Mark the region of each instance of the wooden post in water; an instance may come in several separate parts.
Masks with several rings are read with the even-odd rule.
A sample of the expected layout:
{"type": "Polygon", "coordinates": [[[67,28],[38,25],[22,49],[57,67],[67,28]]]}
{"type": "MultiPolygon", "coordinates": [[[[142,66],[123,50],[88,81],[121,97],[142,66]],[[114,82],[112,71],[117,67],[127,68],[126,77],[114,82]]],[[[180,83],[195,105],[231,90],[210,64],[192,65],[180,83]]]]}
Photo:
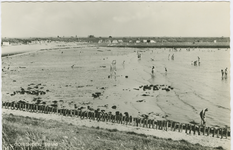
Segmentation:
{"type": "Polygon", "coordinates": [[[159,129],[159,120],[157,120],[156,123],[156,129],[159,129]]]}
{"type": "Polygon", "coordinates": [[[27,109],[29,113],[31,111],[31,107],[30,109],[31,105],[32,104],[28,104],[28,109],[27,109]]]}
{"type": "Polygon", "coordinates": [[[177,131],[176,130],[177,123],[175,121],[174,124],[173,131],[177,131]]]}
{"type": "Polygon", "coordinates": [[[203,128],[203,135],[205,135],[206,129],[205,125],[203,128]]]}
{"type": "Polygon", "coordinates": [[[226,126],[226,134],[225,135],[227,139],[228,136],[228,128],[226,126]]]}
{"type": "Polygon", "coordinates": [[[19,106],[18,107],[18,103],[15,103],[15,109],[18,110],[19,106]]]}
{"type": "Polygon", "coordinates": [[[161,120],[162,121],[158,121],[160,122],[159,125],[159,129],[162,130],[163,130],[163,121],[161,120]]]}
{"type": "Polygon", "coordinates": [[[170,121],[171,127],[170,125],[170,130],[173,131],[173,121],[170,121]]]}
{"type": "Polygon", "coordinates": [[[166,121],[164,119],[162,122],[162,130],[164,131],[166,127],[166,121]]]}
{"type": "Polygon", "coordinates": [[[219,127],[217,130],[217,138],[219,138],[219,127]]]}
{"type": "Polygon", "coordinates": [[[146,128],[148,128],[148,125],[149,119],[144,120],[146,121],[146,128]]]}
{"type": "Polygon", "coordinates": [[[209,136],[210,132],[210,127],[207,127],[207,136],[209,136]]]}
{"type": "Polygon", "coordinates": [[[179,123],[178,126],[178,132],[181,132],[181,123],[179,123]]]}
{"type": "Polygon", "coordinates": [[[13,111],[14,107],[14,102],[11,102],[11,108],[13,111]]]}
{"type": "Polygon", "coordinates": [[[223,137],[223,128],[219,129],[221,130],[221,140],[223,137]]]}
{"type": "Polygon", "coordinates": [[[199,124],[198,129],[198,135],[200,135],[201,127],[199,124]]]}
{"type": "Polygon", "coordinates": [[[152,128],[155,129],[155,120],[153,118],[152,123],[152,128]]]}
{"type": "Polygon", "coordinates": [[[132,124],[133,118],[131,115],[129,118],[129,124],[132,124]]]}
{"type": "Polygon", "coordinates": [[[215,126],[213,129],[213,133],[212,137],[214,137],[215,133],[215,126]]]}
{"type": "Polygon", "coordinates": [[[27,103],[25,103],[26,111],[30,110],[29,109],[29,104],[27,103]]]}
{"type": "Polygon", "coordinates": [[[185,124],[185,133],[187,133],[188,128],[188,124],[185,124]]]}
{"type": "Polygon", "coordinates": [[[181,132],[183,132],[183,128],[184,124],[181,124],[181,132]]]}
{"type": "Polygon", "coordinates": [[[160,130],[160,120],[157,120],[157,124],[156,125],[158,130],[160,130]]]}
{"type": "Polygon", "coordinates": [[[38,113],[38,105],[36,105],[36,113],[38,113]]]}
{"type": "Polygon", "coordinates": [[[137,118],[138,120],[138,126],[141,127],[141,118],[137,118]]]}
{"type": "Polygon", "coordinates": [[[36,113],[36,104],[33,104],[33,112],[36,113]]]}
{"type": "Polygon", "coordinates": [[[4,102],[3,104],[5,107],[6,110],[7,108],[8,102],[4,102]]]}
{"type": "Polygon", "coordinates": [[[195,124],[194,127],[193,132],[194,136],[196,132],[196,128],[197,128],[195,124]]]}
{"type": "Polygon", "coordinates": [[[142,126],[145,127],[145,119],[142,119],[142,126]]]}
{"type": "Polygon", "coordinates": [[[191,134],[192,129],[192,125],[190,123],[189,126],[190,127],[189,130],[189,134],[191,134]]]}

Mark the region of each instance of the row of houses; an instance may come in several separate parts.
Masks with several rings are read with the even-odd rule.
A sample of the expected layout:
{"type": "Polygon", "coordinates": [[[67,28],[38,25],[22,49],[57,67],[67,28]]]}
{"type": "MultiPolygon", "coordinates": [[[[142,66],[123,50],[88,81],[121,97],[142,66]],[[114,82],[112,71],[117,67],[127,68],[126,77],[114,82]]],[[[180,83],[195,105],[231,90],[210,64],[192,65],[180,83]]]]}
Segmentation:
{"type": "Polygon", "coordinates": [[[152,40],[144,40],[146,39],[142,40],[127,40],[129,41],[118,40],[114,39],[116,40],[112,40],[106,39],[108,40],[102,40],[102,39],[97,42],[99,43],[109,43],[110,45],[110,43],[114,44],[121,43],[156,43],[156,41],[152,40]]]}

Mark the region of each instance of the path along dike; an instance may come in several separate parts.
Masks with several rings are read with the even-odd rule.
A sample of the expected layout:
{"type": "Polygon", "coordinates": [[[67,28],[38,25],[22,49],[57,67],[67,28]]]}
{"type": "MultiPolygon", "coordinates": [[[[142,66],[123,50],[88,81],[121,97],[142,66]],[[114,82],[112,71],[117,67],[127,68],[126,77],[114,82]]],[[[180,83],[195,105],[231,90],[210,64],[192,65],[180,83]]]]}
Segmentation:
{"type": "Polygon", "coordinates": [[[174,140],[179,140],[183,139],[189,142],[194,144],[198,143],[204,146],[216,147],[221,146],[226,149],[230,149],[230,132],[227,128],[223,128],[207,127],[190,124],[184,124],[179,122],[175,122],[167,120],[159,120],[143,119],[137,118],[130,116],[126,116],[114,115],[105,113],[97,112],[93,112],[65,109],[59,109],[52,107],[41,105],[32,104],[24,103],[11,103],[7,102],[2,104],[2,114],[9,114],[25,116],[50,120],[50,119],[70,123],[81,126],[106,128],[111,129],[116,129],[120,131],[124,131],[133,132],[141,134],[151,135],[163,138],[170,138],[174,140]]]}

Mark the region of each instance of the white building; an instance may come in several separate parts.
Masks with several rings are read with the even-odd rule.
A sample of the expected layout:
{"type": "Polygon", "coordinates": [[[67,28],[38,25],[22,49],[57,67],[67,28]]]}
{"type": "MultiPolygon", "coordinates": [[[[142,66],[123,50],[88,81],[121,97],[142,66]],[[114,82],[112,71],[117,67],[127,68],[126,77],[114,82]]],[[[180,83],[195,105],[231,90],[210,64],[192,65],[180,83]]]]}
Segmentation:
{"type": "Polygon", "coordinates": [[[150,40],[150,43],[156,43],[156,41],[152,40],[150,40]]]}
{"type": "Polygon", "coordinates": [[[118,40],[119,43],[123,43],[123,40],[118,40]]]}
{"type": "Polygon", "coordinates": [[[113,40],[112,43],[115,44],[119,42],[117,40],[113,40]]]}
{"type": "Polygon", "coordinates": [[[3,42],[3,46],[9,46],[11,44],[8,42],[3,42]]]}

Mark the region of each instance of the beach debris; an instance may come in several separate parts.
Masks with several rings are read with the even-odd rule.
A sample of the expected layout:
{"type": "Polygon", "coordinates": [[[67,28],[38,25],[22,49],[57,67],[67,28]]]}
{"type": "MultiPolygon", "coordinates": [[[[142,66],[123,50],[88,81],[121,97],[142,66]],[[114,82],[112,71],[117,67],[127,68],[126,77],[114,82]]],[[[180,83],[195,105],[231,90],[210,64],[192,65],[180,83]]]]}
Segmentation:
{"type": "Polygon", "coordinates": [[[86,108],[82,106],[77,109],[80,110],[85,109],[86,108]]]}
{"type": "Polygon", "coordinates": [[[27,67],[23,67],[19,66],[19,68],[25,68],[27,67]]]}
{"type": "Polygon", "coordinates": [[[92,94],[92,97],[97,98],[102,94],[100,92],[96,92],[92,94]]]}
{"type": "Polygon", "coordinates": [[[94,85],[86,85],[86,87],[90,87],[94,85]]]}
{"type": "Polygon", "coordinates": [[[128,78],[128,76],[125,76],[125,78],[128,78]]]}
{"type": "Polygon", "coordinates": [[[113,107],[112,105],[112,109],[115,109],[118,108],[114,105],[113,107]]]}
{"type": "Polygon", "coordinates": [[[77,88],[83,88],[85,86],[77,86],[77,88]]]}
{"type": "Polygon", "coordinates": [[[148,119],[148,115],[144,114],[143,114],[140,116],[144,119],[148,119]]]}
{"type": "MultiPolygon", "coordinates": [[[[139,86],[139,89],[141,89],[142,87],[143,91],[154,89],[152,90],[154,91],[162,89],[160,90],[166,90],[167,92],[174,89],[173,87],[165,85],[143,85],[139,86]]],[[[137,88],[133,88],[136,90],[137,90],[137,88]]]]}
{"type": "Polygon", "coordinates": [[[145,102],[145,100],[138,100],[135,102],[145,102]]]}
{"type": "Polygon", "coordinates": [[[38,87],[42,85],[41,84],[37,84],[36,86],[32,87],[29,86],[33,85],[36,85],[34,84],[33,83],[28,85],[29,87],[28,86],[26,91],[24,88],[20,87],[20,91],[14,91],[13,94],[10,95],[12,96],[16,94],[23,94],[38,95],[36,96],[40,95],[44,95],[50,90],[46,90],[46,92],[44,91],[37,90],[39,88],[39,89],[43,89],[45,87],[39,87],[41,88],[38,87]],[[36,90],[34,90],[32,89],[36,88],[36,90]]]}

